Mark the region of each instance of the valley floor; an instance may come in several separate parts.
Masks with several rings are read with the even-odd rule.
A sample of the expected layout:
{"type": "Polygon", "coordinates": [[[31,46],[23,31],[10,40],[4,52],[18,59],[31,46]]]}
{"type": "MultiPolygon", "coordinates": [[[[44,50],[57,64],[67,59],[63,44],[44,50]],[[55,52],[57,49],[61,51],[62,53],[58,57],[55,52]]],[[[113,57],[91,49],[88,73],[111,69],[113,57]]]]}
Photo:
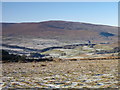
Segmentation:
{"type": "Polygon", "coordinates": [[[3,75],[2,80],[3,82],[1,84],[2,88],[36,88],[34,87],[41,88],[118,88],[119,84],[118,83],[118,60],[116,59],[112,60],[90,60],[68,61],[63,61],[39,62],[21,63],[3,63],[2,66],[2,73],[3,75]]]}

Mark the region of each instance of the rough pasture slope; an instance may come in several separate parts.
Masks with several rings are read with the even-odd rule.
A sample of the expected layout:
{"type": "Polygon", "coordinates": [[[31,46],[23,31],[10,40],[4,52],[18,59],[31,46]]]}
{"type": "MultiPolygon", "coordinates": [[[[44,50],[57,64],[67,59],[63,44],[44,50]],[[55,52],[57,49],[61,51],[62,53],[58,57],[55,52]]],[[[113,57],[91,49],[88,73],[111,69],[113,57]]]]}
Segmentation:
{"type": "Polygon", "coordinates": [[[40,62],[34,63],[36,62],[26,63],[4,63],[3,66],[3,81],[1,84],[3,88],[36,88],[34,87],[43,88],[41,87],[48,88],[86,88],[84,87],[91,88],[118,88],[119,84],[118,83],[118,60],[116,59],[112,60],[90,60],[68,61],[64,61],[58,62],[54,61],[50,62],[40,62]]]}

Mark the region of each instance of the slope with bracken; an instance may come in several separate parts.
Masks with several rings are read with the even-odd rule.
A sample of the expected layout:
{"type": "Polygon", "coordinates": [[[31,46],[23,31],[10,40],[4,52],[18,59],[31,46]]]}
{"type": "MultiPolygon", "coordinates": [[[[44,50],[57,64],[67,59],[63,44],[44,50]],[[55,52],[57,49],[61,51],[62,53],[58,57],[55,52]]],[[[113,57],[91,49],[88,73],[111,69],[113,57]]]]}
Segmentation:
{"type": "Polygon", "coordinates": [[[101,25],[92,24],[88,23],[75,22],[65,21],[43,21],[45,22],[33,23],[2,23],[3,36],[14,36],[16,37],[21,35],[22,36],[27,36],[36,37],[45,38],[61,40],[84,40],[82,41],[90,40],[94,42],[113,42],[117,41],[118,32],[118,28],[113,26],[101,25]]]}

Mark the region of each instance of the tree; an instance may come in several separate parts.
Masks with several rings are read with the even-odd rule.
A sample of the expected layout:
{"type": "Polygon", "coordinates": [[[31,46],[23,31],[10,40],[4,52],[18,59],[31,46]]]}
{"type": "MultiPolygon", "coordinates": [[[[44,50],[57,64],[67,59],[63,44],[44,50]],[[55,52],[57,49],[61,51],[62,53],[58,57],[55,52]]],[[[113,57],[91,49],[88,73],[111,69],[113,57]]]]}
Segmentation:
{"type": "Polygon", "coordinates": [[[16,62],[20,61],[21,62],[22,61],[23,62],[27,59],[25,58],[27,57],[18,55],[10,54],[6,51],[5,50],[1,50],[2,54],[2,62],[16,62]]]}

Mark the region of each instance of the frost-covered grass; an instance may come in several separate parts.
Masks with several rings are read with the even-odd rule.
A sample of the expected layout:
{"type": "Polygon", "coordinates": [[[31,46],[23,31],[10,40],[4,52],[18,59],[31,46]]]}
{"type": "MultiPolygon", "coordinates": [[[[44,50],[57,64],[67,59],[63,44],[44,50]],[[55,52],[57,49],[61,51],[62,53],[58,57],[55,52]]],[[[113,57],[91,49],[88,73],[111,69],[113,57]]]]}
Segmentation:
{"type": "Polygon", "coordinates": [[[1,83],[2,87],[11,88],[30,88],[37,87],[42,88],[40,87],[49,88],[106,88],[110,87],[112,88],[116,88],[119,86],[118,81],[118,60],[90,60],[92,61],[87,60],[75,61],[71,61],[67,60],[69,61],[62,61],[56,62],[58,61],[46,62],[40,62],[34,63],[36,62],[26,63],[4,63],[3,66],[3,82],[1,83]]]}

